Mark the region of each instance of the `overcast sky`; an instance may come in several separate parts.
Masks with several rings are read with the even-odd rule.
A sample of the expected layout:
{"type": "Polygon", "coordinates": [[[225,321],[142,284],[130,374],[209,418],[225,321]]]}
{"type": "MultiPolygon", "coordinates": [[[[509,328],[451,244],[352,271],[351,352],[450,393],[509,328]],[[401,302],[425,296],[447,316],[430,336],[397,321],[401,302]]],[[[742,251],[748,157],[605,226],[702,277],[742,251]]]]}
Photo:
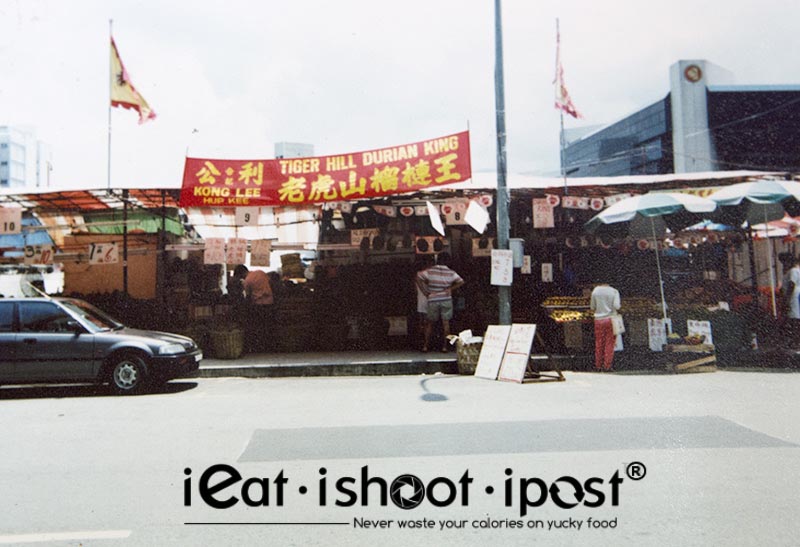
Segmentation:
{"type": "MultiPolygon", "coordinates": [[[[112,109],[112,187],[179,187],[186,156],[244,159],[273,158],[276,141],[313,143],[316,155],[344,153],[414,142],[471,129],[473,170],[495,169],[494,8],[493,0],[293,0],[271,1],[0,0],[0,124],[26,125],[53,148],[55,188],[105,188],[107,181],[109,19],[113,19],[113,35],[132,81],[159,117],[140,127],[135,111],[112,109]]],[[[559,164],[559,115],[553,104],[556,17],[560,18],[563,60],[567,86],[585,120],[564,119],[567,127],[609,123],[666,96],[669,66],[679,59],[706,59],[732,71],[738,84],[798,84],[800,2],[793,0],[680,0],[671,2],[564,0],[504,0],[502,5],[508,162],[509,172],[556,172],[559,164]]]]}

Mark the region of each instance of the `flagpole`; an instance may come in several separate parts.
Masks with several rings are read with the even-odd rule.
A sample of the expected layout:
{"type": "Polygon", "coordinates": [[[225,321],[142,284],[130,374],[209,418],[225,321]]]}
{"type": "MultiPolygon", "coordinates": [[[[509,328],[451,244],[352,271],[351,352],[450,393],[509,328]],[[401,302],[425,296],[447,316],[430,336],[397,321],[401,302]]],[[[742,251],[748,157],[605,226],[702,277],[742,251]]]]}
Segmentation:
{"type": "MultiPolygon", "coordinates": [[[[563,110],[559,109],[560,119],[560,159],[561,173],[563,178],[564,190],[564,196],[568,195],[568,191],[566,163],[565,149],[564,126],[564,121],[563,110]]],[[[557,40],[556,81],[559,86],[559,77],[558,72],[560,69],[560,27],[559,18],[556,18],[557,40]]]]}
{"type": "Polygon", "coordinates": [[[111,42],[113,39],[113,34],[112,30],[113,20],[109,18],[109,78],[108,82],[109,90],[108,103],[107,101],[108,111],[108,126],[107,149],[107,191],[111,192],[111,147],[112,127],[111,123],[112,117],[111,104],[113,88],[112,89],[113,73],[113,68],[110,54],[111,42]]]}

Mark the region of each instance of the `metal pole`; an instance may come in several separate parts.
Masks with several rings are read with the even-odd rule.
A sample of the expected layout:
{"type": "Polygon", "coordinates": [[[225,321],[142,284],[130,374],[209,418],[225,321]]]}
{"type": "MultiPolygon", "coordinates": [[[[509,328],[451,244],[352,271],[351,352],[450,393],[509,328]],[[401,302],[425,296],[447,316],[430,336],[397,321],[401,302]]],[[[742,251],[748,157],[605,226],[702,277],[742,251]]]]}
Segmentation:
{"type": "Polygon", "coordinates": [[[652,233],[655,250],[658,275],[660,292],[661,297],[664,326],[669,335],[672,332],[668,322],[665,295],[659,255],[659,248],[655,228],[654,217],[650,217],[651,223],[652,233]]]}
{"type": "Polygon", "coordinates": [[[125,296],[128,296],[128,227],[127,223],[128,213],[128,204],[129,190],[124,188],[123,193],[123,272],[123,292],[125,296]]]}
{"type": "Polygon", "coordinates": [[[111,157],[112,115],[111,104],[113,88],[112,89],[113,76],[113,66],[110,58],[111,52],[111,47],[110,43],[113,38],[112,28],[113,20],[109,18],[109,79],[108,83],[109,87],[108,110],[108,127],[107,150],[107,189],[110,193],[111,187],[111,157]]]}
{"type": "Polygon", "coordinates": [[[767,256],[769,267],[771,308],[772,308],[773,317],[777,319],[777,311],[775,295],[775,285],[776,285],[773,266],[772,251],[772,246],[769,237],[769,230],[767,210],[767,204],[763,205],[765,229],[765,235],[767,250],[767,256]]]}
{"type": "MultiPolygon", "coordinates": [[[[495,68],[495,89],[496,111],[497,145],[497,237],[499,249],[507,250],[509,246],[509,203],[510,197],[506,181],[507,170],[506,163],[506,141],[504,91],[501,9],[501,0],[495,0],[495,47],[496,51],[495,68]]],[[[499,324],[504,325],[511,324],[511,286],[498,286],[499,324]]]]}

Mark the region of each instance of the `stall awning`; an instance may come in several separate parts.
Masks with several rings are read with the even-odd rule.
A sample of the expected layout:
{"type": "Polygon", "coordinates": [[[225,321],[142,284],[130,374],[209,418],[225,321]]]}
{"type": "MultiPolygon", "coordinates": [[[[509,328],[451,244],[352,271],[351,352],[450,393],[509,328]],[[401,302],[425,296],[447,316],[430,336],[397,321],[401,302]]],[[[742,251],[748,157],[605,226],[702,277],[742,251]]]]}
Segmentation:
{"type": "MultiPolygon", "coordinates": [[[[13,205],[21,206],[25,209],[34,209],[38,212],[83,212],[116,209],[124,209],[123,190],[119,189],[103,190],[75,190],[34,192],[26,193],[14,193],[6,192],[0,193],[0,206],[13,205]]],[[[178,208],[179,189],[128,189],[128,203],[131,208],[156,209],[161,207],[178,208]]]]}

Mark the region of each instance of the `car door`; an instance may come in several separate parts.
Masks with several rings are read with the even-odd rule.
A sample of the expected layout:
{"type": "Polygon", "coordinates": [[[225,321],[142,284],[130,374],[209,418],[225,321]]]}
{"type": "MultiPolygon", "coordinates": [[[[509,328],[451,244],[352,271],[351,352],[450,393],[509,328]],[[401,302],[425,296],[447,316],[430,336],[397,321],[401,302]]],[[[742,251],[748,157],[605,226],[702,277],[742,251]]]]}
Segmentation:
{"type": "Polygon", "coordinates": [[[94,377],[93,357],[94,335],[84,331],[79,333],[69,327],[70,323],[75,323],[75,319],[54,302],[38,301],[18,302],[19,320],[19,328],[16,345],[16,366],[15,375],[18,381],[39,381],[88,380],[94,377]]]}
{"type": "Polygon", "coordinates": [[[14,354],[15,356],[15,338],[16,334],[14,331],[14,302],[4,302],[0,301],[0,382],[13,380],[15,369],[14,354]]]}

